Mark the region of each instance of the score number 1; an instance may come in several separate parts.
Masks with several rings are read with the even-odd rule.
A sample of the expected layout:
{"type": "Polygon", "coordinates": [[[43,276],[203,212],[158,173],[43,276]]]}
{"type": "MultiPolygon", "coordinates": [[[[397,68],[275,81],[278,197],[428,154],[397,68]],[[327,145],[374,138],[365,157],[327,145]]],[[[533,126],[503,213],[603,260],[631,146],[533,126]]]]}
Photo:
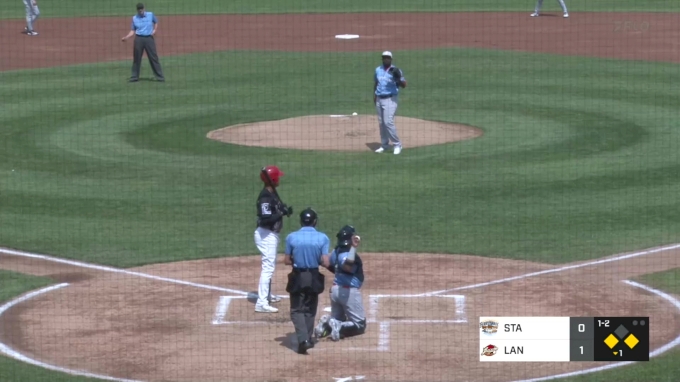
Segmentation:
{"type": "MultiPolygon", "coordinates": [[[[579,324],[578,327],[578,332],[582,332],[581,333],[585,332],[585,325],[583,324],[579,324]]],[[[584,353],[584,347],[582,346],[578,347],[580,348],[581,355],[585,354],[584,353]]]]}

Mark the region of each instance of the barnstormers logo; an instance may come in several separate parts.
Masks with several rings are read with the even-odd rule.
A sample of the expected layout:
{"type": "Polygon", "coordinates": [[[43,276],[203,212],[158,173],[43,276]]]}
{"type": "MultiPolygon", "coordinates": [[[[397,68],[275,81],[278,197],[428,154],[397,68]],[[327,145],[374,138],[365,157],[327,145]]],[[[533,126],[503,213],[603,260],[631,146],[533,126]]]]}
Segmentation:
{"type": "Polygon", "coordinates": [[[482,351],[481,355],[487,356],[491,356],[495,355],[498,349],[498,347],[494,345],[490,344],[483,348],[482,351]]]}
{"type": "Polygon", "coordinates": [[[486,320],[488,321],[484,321],[480,322],[480,327],[482,331],[482,332],[490,334],[495,333],[498,331],[499,323],[498,321],[490,320],[486,320]]]}

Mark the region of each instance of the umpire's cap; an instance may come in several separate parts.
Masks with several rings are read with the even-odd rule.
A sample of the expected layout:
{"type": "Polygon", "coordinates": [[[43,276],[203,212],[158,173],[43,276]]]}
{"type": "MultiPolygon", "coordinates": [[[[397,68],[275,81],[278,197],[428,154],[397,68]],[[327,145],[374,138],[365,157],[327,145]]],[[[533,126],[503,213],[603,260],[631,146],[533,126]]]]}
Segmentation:
{"type": "Polygon", "coordinates": [[[352,244],[352,238],[356,232],[354,227],[350,225],[346,225],[340,229],[336,236],[338,240],[338,246],[343,247],[348,246],[352,244]]]}
{"type": "Polygon", "coordinates": [[[310,226],[317,222],[317,213],[310,207],[308,207],[300,213],[300,222],[302,226],[310,226]]]}
{"type": "Polygon", "coordinates": [[[144,4],[140,2],[141,3],[137,3],[136,9],[139,10],[140,10],[145,8],[144,4]]]}

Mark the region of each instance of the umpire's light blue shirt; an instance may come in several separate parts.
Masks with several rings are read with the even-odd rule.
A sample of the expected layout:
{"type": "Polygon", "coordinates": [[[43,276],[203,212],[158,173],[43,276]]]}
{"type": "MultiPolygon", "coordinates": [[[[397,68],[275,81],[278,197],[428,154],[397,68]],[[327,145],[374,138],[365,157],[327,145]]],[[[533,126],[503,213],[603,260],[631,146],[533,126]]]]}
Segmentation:
{"type": "Polygon", "coordinates": [[[326,234],[318,231],[313,227],[303,227],[299,230],[291,233],[286,237],[286,245],[285,254],[293,256],[293,268],[318,268],[321,262],[321,256],[329,253],[330,240],[326,234]]]}
{"type": "Polygon", "coordinates": [[[141,16],[137,14],[132,18],[131,29],[135,31],[136,35],[145,36],[150,36],[153,31],[154,24],[157,24],[157,20],[153,12],[145,11],[145,15],[141,16]]]}
{"type": "MultiPolygon", "coordinates": [[[[376,68],[374,76],[374,81],[377,82],[377,87],[375,93],[376,96],[398,95],[399,89],[395,82],[393,77],[388,71],[391,66],[386,69],[383,64],[376,68]]],[[[403,69],[402,72],[402,76],[400,80],[403,82],[405,79],[403,69]]]]}
{"type": "MultiPolygon", "coordinates": [[[[330,260],[331,264],[336,265],[334,283],[342,286],[358,288],[362,287],[362,282],[353,274],[342,273],[340,269],[345,262],[350,252],[343,252],[338,254],[336,249],[334,250],[331,256],[330,260]]],[[[355,273],[358,268],[358,264],[353,264],[351,273],[355,273]]]]}

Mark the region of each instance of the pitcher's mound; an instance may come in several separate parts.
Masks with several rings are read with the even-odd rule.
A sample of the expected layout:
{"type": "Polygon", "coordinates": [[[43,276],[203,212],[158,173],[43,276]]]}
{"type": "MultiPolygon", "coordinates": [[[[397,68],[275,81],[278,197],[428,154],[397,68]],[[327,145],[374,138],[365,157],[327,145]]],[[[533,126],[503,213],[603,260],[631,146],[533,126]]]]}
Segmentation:
{"type": "MultiPolygon", "coordinates": [[[[236,125],[209,132],[208,138],[222,142],[248,146],[272,147],[292,149],[338,151],[365,151],[377,149],[380,145],[380,137],[377,116],[321,116],[317,115],[254,123],[236,125]]],[[[398,134],[405,148],[424,146],[454,142],[481,136],[483,131],[473,127],[457,124],[429,121],[405,117],[396,117],[395,122],[398,134]]]]}

